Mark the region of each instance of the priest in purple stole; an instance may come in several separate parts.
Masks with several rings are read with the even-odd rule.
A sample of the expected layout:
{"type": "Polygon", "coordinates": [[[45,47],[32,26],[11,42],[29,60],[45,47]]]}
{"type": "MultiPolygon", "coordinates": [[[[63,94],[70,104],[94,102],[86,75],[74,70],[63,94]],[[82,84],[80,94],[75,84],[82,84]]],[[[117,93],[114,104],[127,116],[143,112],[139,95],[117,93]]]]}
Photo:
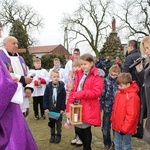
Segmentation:
{"type": "Polygon", "coordinates": [[[11,100],[17,89],[18,84],[12,80],[6,68],[0,58],[0,150],[37,150],[37,147],[31,133],[25,120],[20,109],[20,105],[15,103],[12,103],[11,100]]]}
{"type": "Polygon", "coordinates": [[[27,67],[25,62],[23,58],[24,57],[22,57],[17,53],[18,49],[18,40],[13,36],[9,36],[4,39],[3,44],[4,48],[0,51],[0,57],[4,63],[7,67],[9,71],[9,72],[13,74],[13,76],[17,77],[19,81],[20,82],[22,83],[24,87],[28,84],[30,84],[32,82],[32,78],[28,76],[27,75],[27,67]]]}
{"type": "MultiPolygon", "coordinates": [[[[12,102],[11,101],[15,94],[17,94],[18,83],[13,81],[6,67],[0,57],[0,150],[36,150],[38,149],[35,142],[33,137],[23,116],[20,107],[20,105],[12,102]]],[[[0,22],[0,24],[0,38],[1,36],[1,29],[2,27],[0,22]]]]}

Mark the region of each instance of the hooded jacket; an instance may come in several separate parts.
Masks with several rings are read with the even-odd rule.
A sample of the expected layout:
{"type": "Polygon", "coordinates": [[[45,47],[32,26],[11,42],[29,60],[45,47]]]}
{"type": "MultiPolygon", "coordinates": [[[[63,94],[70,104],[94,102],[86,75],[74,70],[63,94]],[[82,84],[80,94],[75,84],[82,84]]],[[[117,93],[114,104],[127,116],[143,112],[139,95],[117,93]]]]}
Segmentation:
{"type": "Polygon", "coordinates": [[[82,111],[82,121],[92,125],[99,126],[101,125],[100,110],[99,98],[102,92],[103,88],[103,79],[99,74],[99,70],[95,67],[93,67],[86,78],[84,82],[83,88],[81,91],[77,91],[77,88],[80,81],[84,73],[82,69],[75,72],[75,79],[73,88],[70,93],[68,99],[67,104],[66,111],[69,112],[69,105],[73,103],[76,100],[80,100],[80,104],[83,106],[82,111]]]}
{"type": "Polygon", "coordinates": [[[112,127],[115,131],[120,132],[122,132],[126,134],[134,134],[137,128],[138,121],[139,117],[140,107],[140,100],[138,95],[137,94],[139,91],[139,89],[135,81],[133,81],[129,87],[124,89],[119,89],[115,97],[112,113],[111,117],[112,127]]]}

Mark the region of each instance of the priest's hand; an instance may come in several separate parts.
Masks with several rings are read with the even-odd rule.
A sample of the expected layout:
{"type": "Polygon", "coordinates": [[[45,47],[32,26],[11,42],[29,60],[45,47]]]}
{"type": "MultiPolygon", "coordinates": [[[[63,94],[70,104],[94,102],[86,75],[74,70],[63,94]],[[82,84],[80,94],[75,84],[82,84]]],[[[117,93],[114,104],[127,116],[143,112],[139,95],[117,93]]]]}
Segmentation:
{"type": "Polygon", "coordinates": [[[12,76],[12,80],[18,82],[19,82],[19,78],[15,77],[12,76]]]}
{"type": "Polygon", "coordinates": [[[32,82],[33,78],[29,77],[24,77],[25,81],[26,84],[30,84],[32,82]]]}

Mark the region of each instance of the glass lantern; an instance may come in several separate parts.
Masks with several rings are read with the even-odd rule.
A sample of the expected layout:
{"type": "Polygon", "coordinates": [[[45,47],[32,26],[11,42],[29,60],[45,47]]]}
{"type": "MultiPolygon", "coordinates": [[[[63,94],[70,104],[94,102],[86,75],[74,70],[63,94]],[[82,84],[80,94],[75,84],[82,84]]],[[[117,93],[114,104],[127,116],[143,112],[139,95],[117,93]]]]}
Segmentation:
{"type": "Polygon", "coordinates": [[[70,123],[73,125],[82,124],[82,107],[84,107],[80,104],[74,105],[76,104],[70,104],[70,123]]]}

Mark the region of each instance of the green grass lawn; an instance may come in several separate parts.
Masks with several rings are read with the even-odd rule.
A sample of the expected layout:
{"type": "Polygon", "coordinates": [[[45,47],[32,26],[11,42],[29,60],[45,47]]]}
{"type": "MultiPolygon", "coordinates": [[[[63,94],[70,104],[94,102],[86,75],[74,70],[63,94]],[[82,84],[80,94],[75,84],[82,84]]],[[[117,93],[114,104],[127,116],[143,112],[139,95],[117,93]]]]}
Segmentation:
{"type": "MultiPolygon", "coordinates": [[[[82,150],[82,147],[78,147],[74,146],[71,145],[70,142],[74,137],[74,130],[73,126],[70,130],[66,130],[64,127],[64,124],[66,120],[65,114],[64,116],[62,130],[62,139],[60,143],[58,144],[53,143],[49,143],[50,135],[50,130],[47,124],[48,123],[48,119],[44,120],[43,121],[41,117],[40,120],[35,120],[34,118],[33,111],[32,98],[30,101],[30,113],[27,119],[28,124],[30,128],[36,142],[39,150],[82,150]]],[[[103,150],[103,141],[102,137],[101,128],[99,127],[92,127],[92,150],[103,150]]],[[[132,142],[133,148],[133,150],[150,150],[150,145],[145,144],[143,141],[136,138],[133,138],[132,142]]]]}

